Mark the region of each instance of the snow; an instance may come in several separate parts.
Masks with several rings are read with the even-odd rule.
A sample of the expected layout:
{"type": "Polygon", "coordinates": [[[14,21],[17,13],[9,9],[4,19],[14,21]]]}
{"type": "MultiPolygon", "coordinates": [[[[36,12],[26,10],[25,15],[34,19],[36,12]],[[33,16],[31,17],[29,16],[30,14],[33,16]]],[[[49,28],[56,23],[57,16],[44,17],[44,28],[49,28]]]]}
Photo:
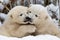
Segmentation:
{"type": "Polygon", "coordinates": [[[59,6],[55,6],[54,4],[51,4],[45,7],[47,8],[49,14],[50,14],[51,17],[52,15],[52,11],[56,13],[55,14],[59,20],[59,6]]]}
{"type": "Polygon", "coordinates": [[[58,24],[59,26],[59,20],[53,19],[52,19],[53,21],[58,27],[59,28],[58,24]]]}
{"type": "MultiPolygon", "coordinates": [[[[54,4],[50,4],[50,5],[46,6],[47,10],[50,16],[53,16],[53,12],[54,12],[55,15],[57,16],[58,19],[59,19],[59,6],[58,5],[56,6],[54,4]],[[54,11],[52,12],[52,11],[54,11]]],[[[60,25],[58,24],[59,20],[56,20],[56,18],[53,18],[53,20],[56,25],[60,25]]]]}
{"type": "Polygon", "coordinates": [[[2,13],[0,13],[0,18],[4,19],[8,16],[6,14],[2,13]]]}
{"type": "Polygon", "coordinates": [[[17,0],[17,5],[20,5],[20,0],[17,0]]]}
{"type": "Polygon", "coordinates": [[[9,0],[3,0],[4,5],[5,4],[8,4],[9,2],[9,0]]]}
{"type": "Polygon", "coordinates": [[[33,36],[29,35],[31,36],[27,36],[22,38],[10,37],[8,37],[0,35],[0,40],[60,40],[60,38],[56,37],[57,36],[47,35],[43,35],[33,36]]]}
{"type": "Polygon", "coordinates": [[[2,24],[0,21],[0,28],[2,24]]]}
{"type": "Polygon", "coordinates": [[[7,15],[3,13],[0,13],[0,28],[2,24],[1,19],[4,20],[6,19],[7,15]]]}
{"type": "Polygon", "coordinates": [[[44,4],[44,0],[36,0],[36,3],[39,4],[44,4]]]}
{"type": "Polygon", "coordinates": [[[4,8],[4,6],[1,2],[0,4],[0,10],[3,10],[4,8]]]}
{"type": "Polygon", "coordinates": [[[2,3],[3,1],[4,0],[0,0],[2,3]]]}
{"type": "Polygon", "coordinates": [[[3,4],[8,4],[10,0],[0,0],[3,4]]]}

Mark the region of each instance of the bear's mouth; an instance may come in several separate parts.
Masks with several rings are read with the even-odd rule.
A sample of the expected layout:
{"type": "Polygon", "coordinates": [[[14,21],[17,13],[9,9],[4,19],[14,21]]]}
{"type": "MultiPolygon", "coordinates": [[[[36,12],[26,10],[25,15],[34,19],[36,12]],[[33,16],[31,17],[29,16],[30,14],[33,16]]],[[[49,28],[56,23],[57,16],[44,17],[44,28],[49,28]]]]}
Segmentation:
{"type": "Polygon", "coordinates": [[[27,23],[25,24],[20,24],[23,25],[33,25],[35,24],[27,23]]]}

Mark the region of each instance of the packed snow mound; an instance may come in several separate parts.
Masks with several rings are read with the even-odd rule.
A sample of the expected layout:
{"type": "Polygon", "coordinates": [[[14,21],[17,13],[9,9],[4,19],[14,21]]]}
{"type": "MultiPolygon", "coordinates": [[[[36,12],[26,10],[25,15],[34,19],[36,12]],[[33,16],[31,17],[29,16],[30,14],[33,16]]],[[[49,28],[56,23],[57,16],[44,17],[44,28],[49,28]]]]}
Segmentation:
{"type": "Polygon", "coordinates": [[[43,35],[33,36],[29,35],[31,36],[27,36],[22,38],[10,37],[8,37],[0,35],[0,40],[60,40],[60,38],[56,37],[57,36],[47,35],[43,35]]]}

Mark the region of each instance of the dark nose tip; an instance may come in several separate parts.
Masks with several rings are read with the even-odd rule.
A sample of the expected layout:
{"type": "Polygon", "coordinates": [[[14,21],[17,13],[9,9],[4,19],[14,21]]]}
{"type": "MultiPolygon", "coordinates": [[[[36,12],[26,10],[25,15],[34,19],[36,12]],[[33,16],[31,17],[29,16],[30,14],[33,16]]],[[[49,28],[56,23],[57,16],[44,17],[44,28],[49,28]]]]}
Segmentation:
{"type": "Polygon", "coordinates": [[[25,17],[24,23],[25,22],[32,22],[32,18],[28,17],[25,17]]]}
{"type": "Polygon", "coordinates": [[[32,19],[30,17],[26,17],[26,21],[30,21],[32,19]]]}

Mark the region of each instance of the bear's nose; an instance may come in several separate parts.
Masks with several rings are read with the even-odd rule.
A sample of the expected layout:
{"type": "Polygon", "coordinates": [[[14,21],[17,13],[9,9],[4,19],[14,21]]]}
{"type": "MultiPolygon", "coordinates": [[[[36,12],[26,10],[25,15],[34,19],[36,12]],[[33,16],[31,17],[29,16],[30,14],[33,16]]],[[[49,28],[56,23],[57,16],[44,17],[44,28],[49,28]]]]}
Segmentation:
{"type": "Polygon", "coordinates": [[[29,17],[25,17],[25,21],[23,22],[27,22],[30,21],[31,23],[31,18],[29,17]]]}
{"type": "Polygon", "coordinates": [[[26,17],[26,20],[29,21],[32,19],[30,17],[26,17]]]}

